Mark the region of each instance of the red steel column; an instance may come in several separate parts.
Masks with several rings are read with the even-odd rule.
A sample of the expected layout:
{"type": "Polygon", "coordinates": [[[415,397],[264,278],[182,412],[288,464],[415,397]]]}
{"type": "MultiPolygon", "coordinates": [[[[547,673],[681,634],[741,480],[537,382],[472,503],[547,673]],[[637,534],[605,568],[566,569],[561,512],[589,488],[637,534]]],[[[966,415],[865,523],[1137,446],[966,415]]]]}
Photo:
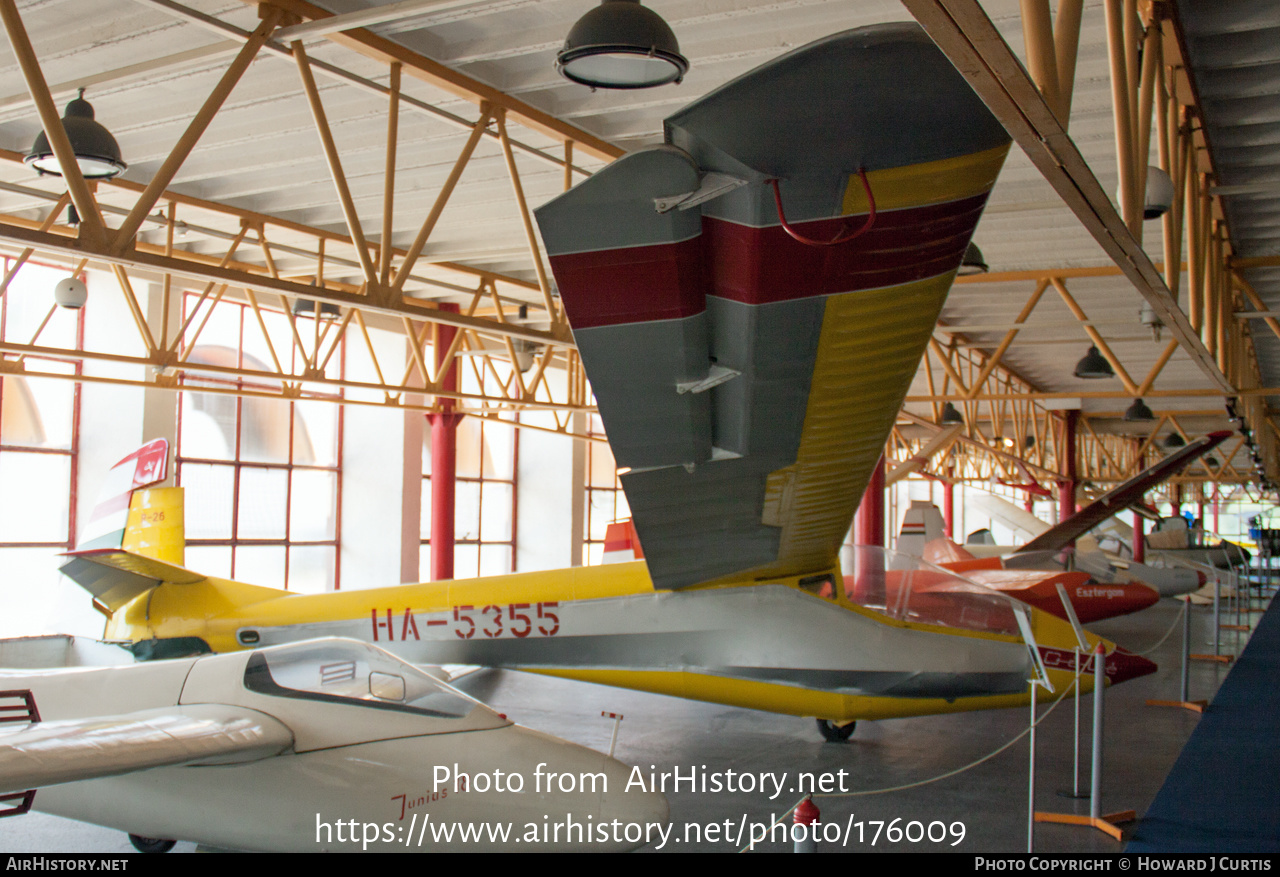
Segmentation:
{"type": "Polygon", "coordinates": [[[946,538],[954,540],[954,484],[950,482],[943,482],[943,500],[944,530],[946,538]]]}
{"type": "MultiPolygon", "coordinates": [[[[457,400],[436,398],[441,411],[426,415],[431,425],[432,455],[431,488],[432,492],[431,553],[431,580],[436,581],[454,578],[456,451],[456,428],[463,415],[454,412],[457,400]]],[[[437,373],[457,332],[456,327],[439,325],[433,353],[437,373]]],[[[441,390],[456,391],[458,385],[456,361],[440,379],[441,390]]],[[[459,306],[445,303],[440,305],[440,309],[457,313],[459,306]]]]}
{"type": "Polygon", "coordinates": [[[1139,563],[1143,563],[1145,559],[1144,518],[1136,510],[1133,514],[1133,560],[1139,563]]]}
{"type": "MultiPolygon", "coordinates": [[[[883,454],[874,468],[854,520],[854,544],[884,547],[885,463],[883,454]]],[[[883,606],[886,598],[885,591],[884,556],[873,550],[856,549],[855,560],[855,583],[853,596],[854,602],[864,605],[883,606]]]]}
{"type": "Polygon", "coordinates": [[[855,544],[884,546],[885,466],[883,454],[874,468],[855,517],[855,544]]]}
{"type": "Polygon", "coordinates": [[[1062,460],[1061,458],[1062,476],[1058,483],[1059,491],[1059,524],[1076,513],[1075,495],[1076,491],[1076,430],[1078,419],[1078,410],[1067,410],[1064,417],[1063,429],[1062,460]]]}

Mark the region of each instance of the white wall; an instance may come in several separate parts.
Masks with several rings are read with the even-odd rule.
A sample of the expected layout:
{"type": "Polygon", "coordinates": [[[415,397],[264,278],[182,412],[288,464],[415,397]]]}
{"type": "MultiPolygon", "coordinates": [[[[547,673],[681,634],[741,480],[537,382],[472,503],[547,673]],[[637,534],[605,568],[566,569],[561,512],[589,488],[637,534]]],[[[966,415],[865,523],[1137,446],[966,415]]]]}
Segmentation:
{"type": "MultiPolygon", "coordinates": [[[[396,408],[351,404],[344,409],[341,560],[341,590],[351,590],[400,584],[406,569],[404,530],[416,528],[416,521],[403,528],[406,466],[411,461],[406,452],[406,418],[422,418],[421,414],[396,408]]],[[[406,357],[403,336],[370,328],[369,333],[383,375],[394,381],[403,373],[406,357]]],[[[346,377],[352,381],[376,381],[377,377],[366,347],[352,336],[346,347],[346,377]]],[[[355,398],[378,398],[360,391],[348,391],[355,398]]],[[[417,452],[419,482],[421,444],[417,452]]],[[[415,543],[413,563],[417,564],[415,543]]]]}
{"type": "MultiPolygon", "coordinates": [[[[582,501],[585,482],[581,449],[574,450],[579,441],[564,435],[532,429],[522,429],[520,435],[518,478],[519,492],[517,522],[517,569],[521,572],[579,566],[582,554],[582,501]],[[576,502],[578,527],[574,532],[576,502]]],[[[528,411],[521,414],[522,422],[553,429],[555,424],[551,413],[528,411]]],[[[547,373],[556,398],[564,398],[564,372],[547,373]]]]}

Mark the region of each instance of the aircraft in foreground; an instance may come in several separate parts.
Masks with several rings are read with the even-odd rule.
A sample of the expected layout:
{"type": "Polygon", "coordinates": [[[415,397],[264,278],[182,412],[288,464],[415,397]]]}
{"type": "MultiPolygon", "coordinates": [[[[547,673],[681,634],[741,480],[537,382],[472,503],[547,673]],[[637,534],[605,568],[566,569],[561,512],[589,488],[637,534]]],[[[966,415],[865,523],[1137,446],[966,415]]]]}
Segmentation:
{"type": "MultiPolygon", "coordinates": [[[[863,548],[849,581],[840,569],[839,550],[1009,147],[1008,135],[922,30],[913,23],[869,27],[834,35],[780,57],[709,94],[666,120],[666,144],[629,153],[535,212],[645,550],[645,561],[311,596],[234,583],[188,571],[160,529],[177,518],[156,513],[177,501],[162,491],[136,491],[122,543],[77,552],[64,571],[91,591],[109,619],[106,634],[160,654],[191,648],[237,650],[321,635],[352,636],[382,645],[412,663],[457,663],[507,667],[818,719],[828,738],[847,738],[854,721],[1025,704],[1035,661],[1020,633],[1020,617],[1057,684],[1067,683],[1076,641],[1069,625],[941,570],[905,574],[889,594],[886,554],[863,548]]],[[[1111,683],[1152,671],[1155,665],[1107,644],[1106,669],[1111,683]]]]}
{"type": "MultiPolygon", "coordinates": [[[[229,654],[101,667],[0,669],[0,721],[12,730],[0,731],[0,798],[11,805],[5,816],[32,809],[124,830],[140,851],[166,851],[176,838],[232,849],[279,852],[524,850],[629,850],[652,840],[667,823],[667,803],[661,794],[626,789],[630,768],[605,755],[521,726],[368,642],[328,638],[229,654]],[[567,833],[544,836],[544,826],[568,820],[586,827],[585,840],[567,833]],[[614,822],[645,827],[647,838],[616,832],[614,822]]],[[[6,658],[13,662],[23,643],[6,643],[6,658]]]]}

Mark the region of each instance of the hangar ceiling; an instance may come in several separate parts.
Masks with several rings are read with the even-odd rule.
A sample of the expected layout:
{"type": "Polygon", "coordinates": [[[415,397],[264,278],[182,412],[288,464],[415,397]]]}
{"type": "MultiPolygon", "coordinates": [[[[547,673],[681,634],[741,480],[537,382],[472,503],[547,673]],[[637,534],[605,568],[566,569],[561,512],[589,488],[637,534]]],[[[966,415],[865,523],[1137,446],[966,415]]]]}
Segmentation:
{"type": "MultiPolygon", "coordinates": [[[[1267,2],[1205,4],[1063,0],[1052,19],[1048,0],[672,0],[647,2],[670,23],[692,68],[681,84],[643,91],[595,91],[557,76],[552,61],[568,30],[595,0],[402,0],[396,3],[221,0],[0,0],[11,50],[0,55],[0,244],[7,254],[76,267],[83,260],[112,270],[139,330],[116,349],[56,351],[32,339],[3,339],[3,370],[37,369],[31,354],[146,366],[125,382],[167,386],[211,367],[186,364],[182,352],[202,323],[177,304],[237,299],[264,311],[300,297],[337,304],[342,316],[325,325],[292,317],[282,346],[297,345],[300,364],[239,376],[263,393],[297,395],[340,384],[350,401],[428,408],[448,392],[426,350],[441,323],[462,327],[454,344],[434,346],[494,375],[493,390],[460,401],[471,412],[504,418],[528,407],[551,411],[546,427],[569,432],[590,401],[528,211],[626,150],[662,141],[662,119],[692,100],[771,58],[834,31],[915,16],[965,74],[1018,141],[974,237],[991,271],[956,283],[891,445],[907,459],[937,434],[944,400],[953,400],[967,420],[945,470],[958,477],[1049,478],[1055,471],[1061,405],[1082,406],[1082,471],[1099,483],[1124,477],[1172,430],[1191,436],[1228,425],[1224,402],[1235,397],[1274,480],[1277,430],[1266,402],[1280,385],[1280,321],[1240,314],[1273,308],[1277,287],[1274,106],[1280,86],[1267,2]],[[21,162],[46,117],[56,118],[79,87],[119,142],[129,169],[115,181],[84,186],[37,175],[21,162]],[[402,332],[415,352],[401,375],[374,364],[377,380],[335,379],[329,366],[335,339],[366,345],[370,325],[402,332]],[[1145,164],[1168,168],[1177,196],[1168,220],[1137,219],[1145,164]],[[1071,372],[1091,344],[1112,361],[1117,378],[1083,381],[1071,372]],[[138,284],[163,286],[168,315],[139,303],[138,284]],[[1139,396],[1156,412],[1155,423],[1126,423],[1121,414],[1139,396]],[[530,351],[534,362],[523,374],[503,364],[530,351]],[[89,219],[67,226],[69,202],[89,219]]],[[[1215,469],[1198,468],[1191,478],[1257,483],[1242,436],[1234,437],[1215,469]]]]}

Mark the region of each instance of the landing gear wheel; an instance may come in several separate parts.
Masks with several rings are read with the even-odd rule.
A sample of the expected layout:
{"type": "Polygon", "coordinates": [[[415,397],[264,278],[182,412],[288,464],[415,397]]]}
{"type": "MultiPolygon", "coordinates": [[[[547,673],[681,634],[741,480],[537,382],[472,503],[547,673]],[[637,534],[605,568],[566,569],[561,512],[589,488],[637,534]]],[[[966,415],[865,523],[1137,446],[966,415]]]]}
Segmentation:
{"type": "Polygon", "coordinates": [[[844,743],[852,736],[856,726],[856,722],[850,722],[844,725],[839,725],[828,720],[818,719],[817,723],[819,730],[825,741],[835,743],[844,743]]]}
{"type": "Polygon", "coordinates": [[[146,853],[165,853],[172,849],[176,844],[175,840],[142,837],[134,834],[129,834],[128,836],[132,844],[139,852],[146,853]]]}

